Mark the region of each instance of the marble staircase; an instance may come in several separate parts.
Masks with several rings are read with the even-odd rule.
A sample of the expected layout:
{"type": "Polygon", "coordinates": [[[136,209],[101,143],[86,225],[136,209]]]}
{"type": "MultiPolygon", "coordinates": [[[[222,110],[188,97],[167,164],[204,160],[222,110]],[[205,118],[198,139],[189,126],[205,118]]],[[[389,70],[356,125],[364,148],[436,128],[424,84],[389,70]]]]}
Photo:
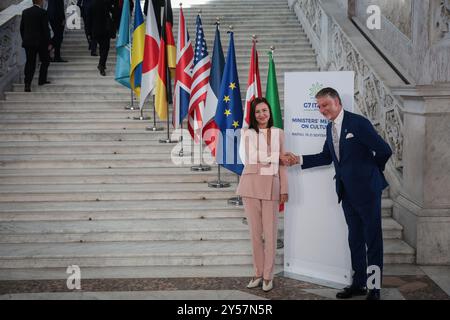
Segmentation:
{"type": "MultiPolygon", "coordinates": [[[[252,275],[251,250],[247,225],[243,223],[244,209],[227,205],[227,199],[235,195],[236,177],[222,170],[222,178],[233,183],[230,189],[208,189],[207,182],[216,179],[216,166],[211,172],[195,173],[190,171],[190,165],[177,166],[170,161],[174,145],[159,144],[158,140],[165,137],[165,133],[145,131],[152,121],[136,121],[137,112],[123,110],[130,99],[130,91],[114,82],[115,49],[112,41],[105,78],[100,76],[97,69],[98,57],[90,57],[83,31],[66,31],[61,54],[69,63],[52,64],[49,68],[50,85],[38,86],[35,78],[31,93],[23,93],[23,84],[17,83],[0,104],[0,279],[67,279],[66,268],[70,265],[80,265],[84,278],[200,276],[252,275]]],[[[227,25],[233,24],[242,95],[245,91],[252,34],[258,34],[261,80],[265,92],[268,61],[266,52],[271,44],[276,46],[275,56],[281,104],[284,96],[284,70],[317,71],[315,54],[293,12],[289,11],[285,1],[251,0],[245,1],[216,1],[184,9],[192,39],[195,31],[195,15],[201,7],[208,48],[211,52],[216,15],[222,20],[222,42],[225,54],[228,46],[227,25]]],[[[392,217],[392,202],[387,191],[383,198],[383,223],[386,263],[414,263],[414,250],[402,241],[402,228],[392,217]]],[[[277,271],[282,269],[283,249],[277,253],[277,271]]],[[[174,7],[175,35],[177,31],[178,11],[174,7]]],[[[283,220],[280,216],[280,234],[282,238],[283,220]]],[[[146,113],[152,116],[147,103],[146,113]]]]}

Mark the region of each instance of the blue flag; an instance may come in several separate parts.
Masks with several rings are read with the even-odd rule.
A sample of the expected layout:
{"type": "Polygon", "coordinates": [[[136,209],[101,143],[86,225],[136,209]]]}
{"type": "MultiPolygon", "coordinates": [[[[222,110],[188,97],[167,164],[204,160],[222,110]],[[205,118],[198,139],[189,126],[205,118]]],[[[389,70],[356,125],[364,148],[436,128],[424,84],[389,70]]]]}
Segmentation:
{"type": "Polygon", "coordinates": [[[222,79],[215,118],[216,124],[221,133],[216,149],[216,160],[218,164],[231,171],[239,175],[242,175],[243,165],[239,157],[240,128],[242,127],[243,113],[237,69],[234,45],[233,33],[230,31],[230,39],[226,62],[222,79]]]}
{"type": "Polygon", "coordinates": [[[124,86],[131,88],[130,83],[130,32],[129,28],[130,24],[130,7],[129,0],[124,0],[120,23],[119,32],[118,38],[116,42],[116,49],[117,55],[115,73],[115,80],[124,86]]]}

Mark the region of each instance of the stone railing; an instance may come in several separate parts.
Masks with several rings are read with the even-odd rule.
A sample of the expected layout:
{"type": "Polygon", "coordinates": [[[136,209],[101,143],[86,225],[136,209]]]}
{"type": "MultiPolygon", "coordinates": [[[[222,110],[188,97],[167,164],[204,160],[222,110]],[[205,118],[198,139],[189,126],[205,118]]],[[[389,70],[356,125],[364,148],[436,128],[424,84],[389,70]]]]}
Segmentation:
{"type": "Polygon", "coordinates": [[[23,48],[21,47],[20,24],[21,14],[23,10],[31,5],[31,0],[25,0],[16,5],[12,5],[0,12],[0,44],[1,48],[0,53],[0,96],[2,96],[4,92],[10,88],[13,82],[19,81],[22,75],[25,61],[25,56],[23,48]]]}
{"type": "MultiPolygon", "coordinates": [[[[361,43],[356,46],[354,42],[365,42],[366,50],[368,43],[361,34],[348,35],[348,29],[354,28],[353,32],[358,32],[346,16],[346,12],[334,4],[336,11],[340,11],[341,19],[336,19],[332,8],[326,2],[319,0],[288,0],[289,7],[294,10],[310,41],[317,54],[318,65],[322,71],[355,71],[355,94],[354,98],[355,106],[355,112],[359,113],[370,119],[379,133],[390,145],[394,154],[389,164],[392,175],[400,184],[402,175],[404,134],[403,127],[403,103],[390,91],[390,86],[402,84],[399,77],[384,70],[383,74],[379,75],[379,70],[372,67],[374,62],[372,57],[367,58],[367,49],[364,55],[360,49],[361,43]],[[346,28],[344,31],[342,23],[346,23],[346,28]]],[[[370,49],[373,57],[374,49],[370,49]]],[[[379,64],[380,60],[374,63],[379,64]]]]}

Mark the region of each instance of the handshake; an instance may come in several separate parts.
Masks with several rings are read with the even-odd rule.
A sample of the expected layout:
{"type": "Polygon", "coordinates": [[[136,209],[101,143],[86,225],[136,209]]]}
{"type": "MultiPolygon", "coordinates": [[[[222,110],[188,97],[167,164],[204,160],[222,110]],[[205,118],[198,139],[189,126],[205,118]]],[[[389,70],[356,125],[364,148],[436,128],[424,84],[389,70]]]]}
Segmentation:
{"type": "Polygon", "coordinates": [[[285,154],[280,155],[280,163],[285,166],[292,166],[298,164],[300,164],[300,156],[293,154],[295,153],[289,152],[283,153],[285,154]]]}

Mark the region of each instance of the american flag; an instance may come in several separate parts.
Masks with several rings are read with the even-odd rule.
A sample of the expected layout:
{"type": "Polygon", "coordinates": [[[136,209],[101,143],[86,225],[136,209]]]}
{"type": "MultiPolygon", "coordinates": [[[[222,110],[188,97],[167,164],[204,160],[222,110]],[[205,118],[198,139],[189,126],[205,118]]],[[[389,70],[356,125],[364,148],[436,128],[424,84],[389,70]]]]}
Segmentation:
{"type": "Polygon", "coordinates": [[[188,129],[192,137],[196,139],[198,129],[202,128],[203,123],[202,118],[207,92],[210,74],[211,62],[208,53],[201,20],[200,16],[198,14],[196,21],[196,36],[194,58],[194,62],[192,82],[188,116],[188,129]]]}

